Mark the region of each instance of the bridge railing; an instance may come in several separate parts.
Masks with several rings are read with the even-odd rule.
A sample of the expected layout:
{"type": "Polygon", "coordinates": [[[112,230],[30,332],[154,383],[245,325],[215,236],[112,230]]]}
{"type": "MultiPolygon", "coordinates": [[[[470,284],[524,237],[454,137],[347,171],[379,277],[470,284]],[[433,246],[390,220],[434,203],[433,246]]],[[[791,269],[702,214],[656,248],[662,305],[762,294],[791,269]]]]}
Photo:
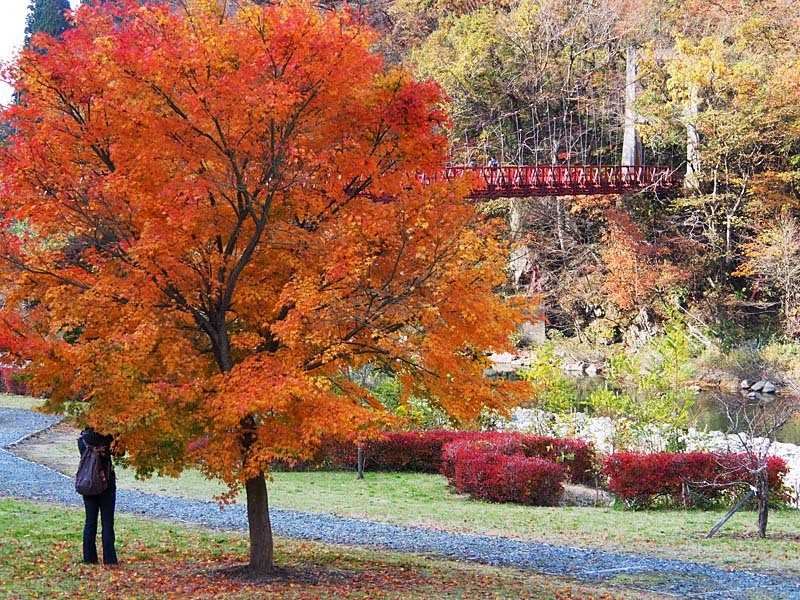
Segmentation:
{"type": "Polygon", "coordinates": [[[471,193],[472,198],[519,197],[558,195],[617,194],[647,190],[663,191],[680,187],[680,182],[677,172],[670,167],[661,167],[644,165],[626,166],[613,165],[607,166],[575,165],[538,165],[534,166],[508,166],[488,167],[448,166],[439,174],[419,176],[423,180],[451,179],[473,173],[478,175],[479,184],[471,193]]]}

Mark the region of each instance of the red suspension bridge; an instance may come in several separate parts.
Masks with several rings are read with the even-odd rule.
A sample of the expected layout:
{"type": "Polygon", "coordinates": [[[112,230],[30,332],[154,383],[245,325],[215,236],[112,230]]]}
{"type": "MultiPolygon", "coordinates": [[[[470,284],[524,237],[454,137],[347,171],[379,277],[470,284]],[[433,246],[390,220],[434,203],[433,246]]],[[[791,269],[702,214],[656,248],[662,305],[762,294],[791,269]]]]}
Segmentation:
{"type": "Polygon", "coordinates": [[[449,166],[437,175],[419,175],[421,181],[432,181],[459,177],[473,173],[477,175],[479,183],[469,196],[476,199],[487,199],[505,197],[529,197],[602,194],[621,194],[647,191],[656,192],[665,192],[679,188],[681,184],[677,171],[671,167],[662,167],[638,165],[632,166],[620,166],[558,165],[538,166],[505,166],[491,167],[449,166]]]}

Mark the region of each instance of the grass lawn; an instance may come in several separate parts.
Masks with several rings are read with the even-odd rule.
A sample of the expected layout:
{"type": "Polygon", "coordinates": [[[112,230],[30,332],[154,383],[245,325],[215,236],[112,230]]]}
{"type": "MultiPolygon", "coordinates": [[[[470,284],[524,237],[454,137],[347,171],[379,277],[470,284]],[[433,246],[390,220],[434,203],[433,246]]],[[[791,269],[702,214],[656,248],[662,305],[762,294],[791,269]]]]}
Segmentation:
{"type": "Polygon", "coordinates": [[[421,556],[278,539],[276,543],[276,561],[282,569],[276,577],[259,582],[243,581],[235,571],[248,554],[245,534],[209,531],[119,515],[117,519],[119,566],[114,568],[80,564],[80,534],[83,517],[81,510],[0,499],[0,528],[4,533],[4,542],[0,547],[0,597],[12,600],[79,598],[88,600],[117,599],[282,599],[459,599],[600,600],[631,599],[654,600],[665,597],[635,590],[627,591],[604,586],[575,584],[556,577],[534,575],[514,569],[450,562],[421,556]]]}
{"type": "MultiPolygon", "coordinates": [[[[714,538],[706,540],[705,535],[722,517],[725,511],[625,511],[602,507],[530,507],[474,501],[451,492],[442,476],[421,474],[367,473],[364,481],[358,481],[353,472],[284,473],[276,471],[269,486],[271,507],[317,512],[403,524],[426,526],[462,532],[503,535],[548,543],[695,561],[724,568],[777,573],[783,575],[800,576],[800,510],[771,511],[767,539],[756,538],[756,516],[754,512],[741,512],[734,516],[714,538]]],[[[63,426],[19,446],[15,452],[73,475],[77,466],[76,430],[63,426]]],[[[217,483],[205,481],[198,473],[188,472],[178,479],[164,478],[137,481],[129,470],[117,469],[119,486],[144,491],[209,499],[222,490],[217,483]]]]}
{"type": "Polygon", "coordinates": [[[42,405],[42,400],[38,398],[32,398],[32,397],[16,395],[0,392],[0,406],[7,408],[11,408],[34,409],[42,405]]]}

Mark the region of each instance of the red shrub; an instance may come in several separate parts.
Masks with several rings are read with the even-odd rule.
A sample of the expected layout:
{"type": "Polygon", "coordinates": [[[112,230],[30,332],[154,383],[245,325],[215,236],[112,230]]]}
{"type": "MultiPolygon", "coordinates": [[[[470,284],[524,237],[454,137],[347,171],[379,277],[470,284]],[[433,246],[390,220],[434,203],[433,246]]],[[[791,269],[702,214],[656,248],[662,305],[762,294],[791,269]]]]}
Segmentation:
{"type": "MultiPolygon", "coordinates": [[[[366,442],[363,447],[365,466],[368,470],[425,472],[432,473],[442,472],[453,482],[455,464],[452,456],[443,454],[443,449],[454,442],[483,445],[489,451],[506,455],[519,455],[529,458],[542,458],[562,465],[571,481],[582,483],[593,483],[597,471],[595,450],[591,444],[579,440],[561,439],[504,432],[460,432],[440,430],[422,432],[387,432],[380,438],[366,442]]],[[[313,460],[296,465],[296,469],[322,468],[329,469],[355,469],[357,464],[357,447],[352,443],[339,442],[327,437],[322,443],[313,460]]]]}
{"type": "Polygon", "coordinates": [[[488,442],[465,439],[459,439],[445,445],[442,450],[441,457],[441,472],[448,480],[451,485],[456,486],[456,468],[460,464],[468,457],[473,455],[477,449],[485,453],[496,453],[488,442]]]}
{"type": "Polygon", "coordinates": [[[354,470],[357,466],[357,444],[337,440],[332,437],[323,437],[312,458],[303,460],[291,460],[285,459],[271,461],[271,469],[279,471],[287,470],[294,471],[333,470],[354,470]]]}
{"type": "Polygon", "coordinates": [[[388,471],[406,471],[436,473],[440,471],[442,447],[457,437],[457,432],[439,430],[423,432],[416,431],[406,432],[387,432],[382,439],[369,441],[365,448],[365,464],[371,469],[388,471]]]}
{"type": "Polygon", "coordinates": [[[663,453],[645,455],[636,453],[615,453],[604,460],[604,473],[609,479],[609,490],[627,505],[638,507],[645,507],[652,506],[658,498],[665,495],[670,496],[676,492],[680,494],[680,481],[675,481],[673,474],[670,470],[670,455],[663,453]]]}
{"type": "Polygon", "coordinates": [[[499,453],[487,452],[478,444],[471,446],[463,446],[457,451],[458,457],[455,463],[454,484],[457,489],[478,498],[495,502],[513,502],[522,504],[548,506],[557,505],[564,491],[563,484],[565,473],[563,467],[551,461],[537,458],[527,458],[521,455],[508,455],[499,453]]]}
{"type": "Polygon", "coordinates": [[[0,365],[0,386],[2,386],[2,391],[12,394],[26,395],[30,393],[29,387],[25,378],[23,370],[19,367],[8,365],[0,365]]]}
{"type": "MultiPolygon", "coordinates": [[[[751,485],[755,484],[753,472],[758,466],[753,461],[751,457],[744,453],[737,454],[715,454],[716,459],[720,466],[721,473],[719,480],[721,484],[734,485],[738,483],[745,482],[751,485]]],[[[766,460],[767,466],[769,495],[772,502],[786,504],[790,499],[785,483],[785,478],[789,471],[789,467],[783,458],[776,456],[768,456],[766,460]]]]}
{"type": "Polygon", "coordinates": [[[570,480],[574,483],[593,484],[598,472],[596,455],[593,445],[582,440],[571,439],[567,438],[563,439],[542,436],[523,435],[521,442],[524,455],[530,457],[540,457],[563,465],[570,480]]]}
{"type": "Polygon", "coordinates": [[[314,457],[313,462],[317,468],[336,469],[356,469],[358,457],[357,450],[357,443],[342,441],[327,436],[322,439],[321,444],[317,450],[314,457]]]}
{"type": "MultiPolygon", "coordinates": [[[[608,479],[611,492],[627,506],[642,508],[658,505],[673,506],[702,507],[728,501],[741,490],[739,483],[753,483],[754,476],[748,471],[747,456],[742,454],[706,453],[694,452],[681,454],[669,453],[639,454],[635,453],[615,453],[605,460],[603,470],[608,479]]],[[[785,461],[777,457],[768,457],[769,484],[774,500],[786,502],[783,479],[788,471],[785,461]]]]}
{"type": "MultiPolygon", "coordinates": [[[[508,455],[520,455],[530,458],[540,458],[561,464],[570,480],[576,483],[593,483],[597,473],[595,452],[593,445],[580,440],[564,439],[500,432],[483,432],[479,433],[465,432],[455,438],[459,443],[484,445],[487,451],[508,455]]],[[[440,472],[452,480],[454,468],[454,464],[449,464],[455,457],[452,448],[450,453],[442,452],[442,467],[440,472]]]]}

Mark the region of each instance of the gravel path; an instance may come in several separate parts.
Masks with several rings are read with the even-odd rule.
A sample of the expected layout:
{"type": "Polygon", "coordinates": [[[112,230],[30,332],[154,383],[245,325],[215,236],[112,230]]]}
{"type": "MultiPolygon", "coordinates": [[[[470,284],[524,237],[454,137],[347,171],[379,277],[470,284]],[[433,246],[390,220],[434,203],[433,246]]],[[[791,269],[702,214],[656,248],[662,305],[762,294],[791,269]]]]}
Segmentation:
{"type": "MultiPolygon", "coordinates": [[[[582,581],[603,581],[613,584],[617,578],[623,577],[626,585],[683,598],[723,600],[800,600],[800,580],[738,571],[729,572],[697,563],[639,557],[594,550],[554,546],[499,537],[459,534],[309,513],[272,509],[270,513],[274,533],[280,536],[358,546],[387,548],[400,551],[425,553],[458,560],[524,568],[543,574],[570,576],[582,581]]],[[[80,505],[82,500],[74,491],[72,479],[44,466],[16,457],[7,448],[26,437],[56,424],[60,418],[25,410],[0,408],[0,496],[5,496],[80,505]]],[[[244,507],[237,505],[220,509],[216,503],[161,496],[126,490],[117,490],[118,512],[201,524],[209,527],[233,530],[245,530],[247,525],[244,507]]]]}

